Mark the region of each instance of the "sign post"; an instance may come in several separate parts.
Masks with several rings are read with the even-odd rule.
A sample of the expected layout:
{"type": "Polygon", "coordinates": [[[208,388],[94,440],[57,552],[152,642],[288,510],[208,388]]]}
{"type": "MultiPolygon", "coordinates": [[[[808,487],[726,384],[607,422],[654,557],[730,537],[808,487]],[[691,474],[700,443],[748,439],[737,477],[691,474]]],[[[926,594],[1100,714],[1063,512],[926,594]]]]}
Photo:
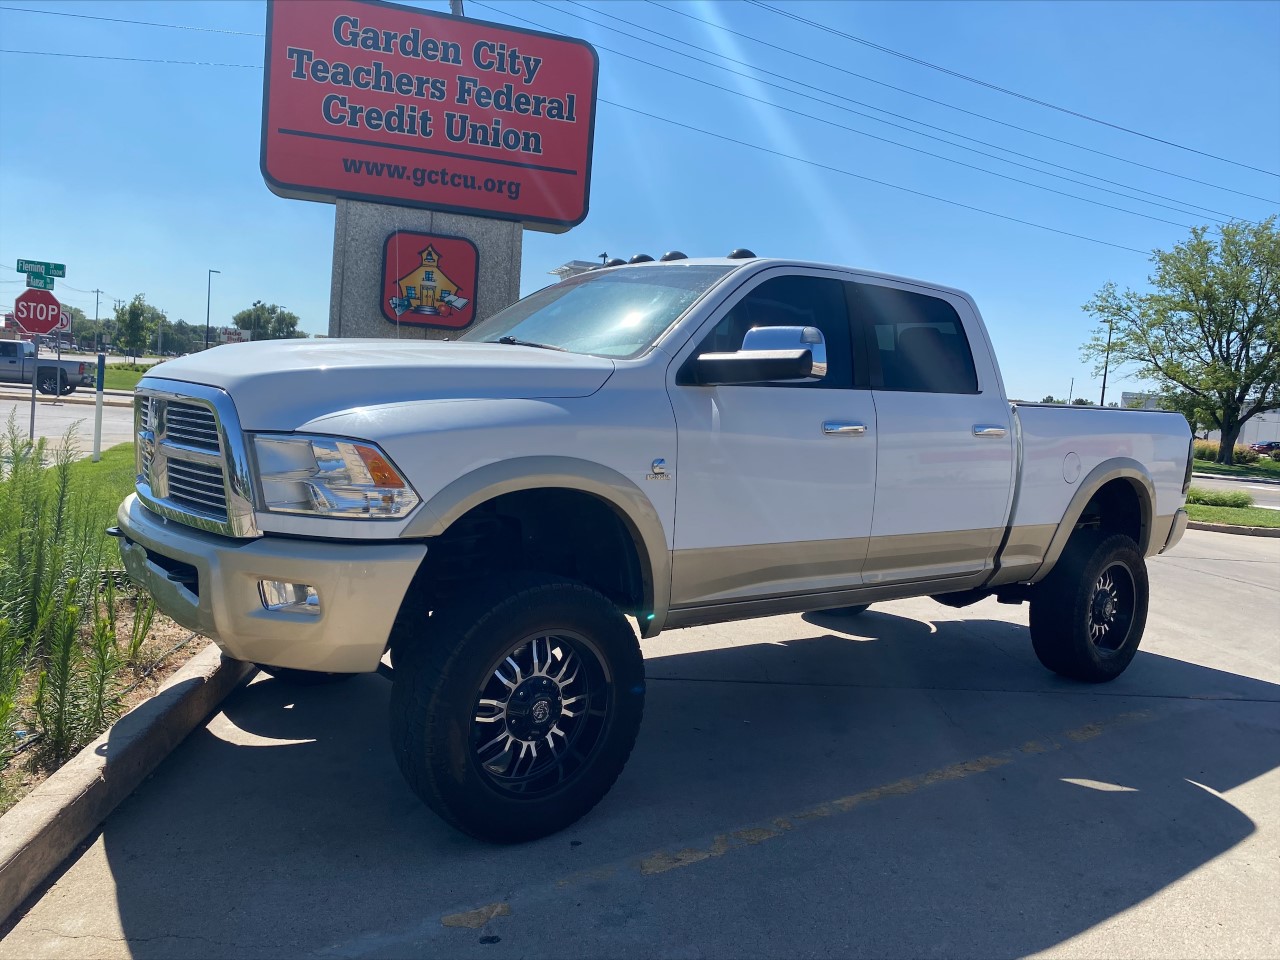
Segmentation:
{"type": "Polygon", "coordinates": [[[105,363],[105,354],[99,352],[97,362],[96,394],[95,401],[95,419],[92,462],[100,462],[101,441],[102,416],[104,397],[105,363]]]}
{"type": "MultiPolygon", "coordinates": [[[[40,337],[57,329],[63,324],[63,315],[58,300],[46,290],[26,289],[15,299],[14,310],[15,321],[21,329],[32,335],[34,351],[33,362],[29,437],[34,443],[34,434],[40,337]]],[[[60,376],[56,382],[61,383],[60,376]]],[[[19,261],[20,266],[25,262],[19,261]]]]}

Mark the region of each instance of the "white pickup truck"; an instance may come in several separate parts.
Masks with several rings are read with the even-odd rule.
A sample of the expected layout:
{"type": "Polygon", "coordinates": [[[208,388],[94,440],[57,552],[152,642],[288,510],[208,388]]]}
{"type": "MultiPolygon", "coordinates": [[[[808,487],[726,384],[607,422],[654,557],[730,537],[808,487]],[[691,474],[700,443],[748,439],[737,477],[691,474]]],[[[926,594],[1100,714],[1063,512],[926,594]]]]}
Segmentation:
{"type": "Polygon", "coordinates": [[[392,674],[391,743],[407,782],[445,820],[478,838],[518,842],[568,826],[600,800],[623,769],[641,722],[646,677],[637,639],[677,627],[820,609],[858,613],[874,602],[925,595],[958,607],[988,597],[1029,604],[1032,648],[1047,668],[1087,683],[1116,678],[1133,658],[1145,625],[1149,590],[1144,558],[1174,547],[1185,531],[1191,432],[1180,414],[1009,403],[978,309],[964,292],[856,269],[751,257],[671,260],[598,269],[532,294],[451,342],[367,340],[293,341],[227,346],[157,366],[140,382],[136,405],[138,490],[118,510],[123,564],[168,615],[277,677],[306,682],[377,670],[392,674]]]}

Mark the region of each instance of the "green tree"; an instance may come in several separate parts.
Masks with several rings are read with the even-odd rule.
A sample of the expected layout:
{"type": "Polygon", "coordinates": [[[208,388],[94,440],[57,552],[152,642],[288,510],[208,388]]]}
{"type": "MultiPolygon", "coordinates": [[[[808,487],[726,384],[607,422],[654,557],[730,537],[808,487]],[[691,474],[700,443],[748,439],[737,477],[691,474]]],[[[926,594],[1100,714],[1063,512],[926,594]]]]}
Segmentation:
{"type": "Polygon", "coordinates": [[[1093,401],[1083,397],[1076,397],[1071,402],[1072,405],[1094,405],[1093,401]]]}
{"type": "Polygon", "coordinates": [[[233,322],[238,329],[250,332],[252,340],[301,338],[307,335],[297,330],[300,317],[285,308],[275,304],[266,304],[261,301],[255,301],[252,306],[234,315],[233,322]]]}
{"type": "Polygon", "coordinates": [[[114,343],[118,348],[131,354],[136,359],[140,353],[146,350],[161,318],[161,312],[146,301],[144,294],[139,293],[131,300],[116,307],[114,317],[115,326],[114,343]]]}
{"type": "Polygon", "coordinates": [[[1218,462],[1233,463],[1233,450],[1243,425],[1257,414],[1280,408],[1280,234],[1274,216],[1256,224],[1235,222],[1221,227],[1215,239],[1206,227],[1194,227],[1188,240],[1169,251],[1154,251],[1149,292],[1121,291],[1109,281],[1083,308],[1102,322],[1081,352],[1101,369],[1106,357],[1107,327],[1111,328],[1110,364],[1132,366],[1141,377],[1155,381],[1163,395],[1187,394],[1196,399],[1195,408],[1206,416],[1209,426],[1221,432],[1218,462]]]}

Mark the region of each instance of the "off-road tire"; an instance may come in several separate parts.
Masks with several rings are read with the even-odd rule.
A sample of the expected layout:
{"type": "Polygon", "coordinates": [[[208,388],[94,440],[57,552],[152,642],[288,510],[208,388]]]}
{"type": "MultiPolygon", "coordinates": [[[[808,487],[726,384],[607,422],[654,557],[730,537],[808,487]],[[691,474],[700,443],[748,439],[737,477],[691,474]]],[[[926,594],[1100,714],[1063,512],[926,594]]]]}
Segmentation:
{"type": "Polygon", "coordinates": [[[1085,530],[1075,532],[1051,573],[1032,592],[1030,606],[1030,631],[1036,655],[1044,666],[1066,678],[1093,683],[1107,682],[1121,675],[1131,662],[1140,644],[1148,611],[1149,587],[1145,561],[1137,545],[1129,536],[1085,530]],[[1116,619],[1106,621],[1106,598],[1109,592],[1112,596],[1116,619]],[[1096,632],[1114,627],[1114,632],[1098,637],[1096,632]],[[1103,588],[1106,581],[1112,584],[1111,590],[1103,588]]]}
{"type": "MultiPolygon", "coordinates": [[[[535,572],[502,575],[432,613],[429,635],[416,644],[411,636],[392,639],[397,653],[390,707],[391,746],[406,782],[431,809],[457,829],[481,840],[502,843],[524,842],[554,833],[580,819],[602,799],[620,774],[633,748],[644,710],[644,666],[636,635],[625,617],[606,597],[582,583],[535,572]],[[584,718],[551,722],[570,725],[576,749],[545,753],[540,764],[551,758],[556,777],[551,785],[519,793],[494,773],[479,744],[494,731],[510,733],[514,723],[510,711],[522,681],[503,657],[537,649],[539,637],[575,646],[585,666],[594,658],[600,673],[587,702],[601,707],[584,718]],[[479,720],[483,694],[491,688],[496,668],[515,680],[498,721],[479,720]]],[[[526,683],[539,678],[535,673],[522,674],[526,683]]],[[[397,631],[413,630],[406,622],[397,631]]]]}
{"type": "Polygon", "coordinates": [[[49,367],[37,368],[36,375],[37,390],[42,394],[56,396],[61,395],[61,391],[65,384],[65,374],[61,369],[49,367]]]}

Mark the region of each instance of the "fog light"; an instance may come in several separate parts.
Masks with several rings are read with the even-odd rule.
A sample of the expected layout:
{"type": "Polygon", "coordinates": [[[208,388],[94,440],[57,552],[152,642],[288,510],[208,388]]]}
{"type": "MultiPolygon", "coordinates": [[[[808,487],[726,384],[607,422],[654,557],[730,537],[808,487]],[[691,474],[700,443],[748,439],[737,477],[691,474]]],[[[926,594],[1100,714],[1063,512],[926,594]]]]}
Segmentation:
{"type": "Polygon", "coordinates": [[[313,586],[305,584],[263,580],[259,582],[260,597],[264,608],[271,611],[300,612],[319,614],[320,606],[318,594],[313,586]]]}

